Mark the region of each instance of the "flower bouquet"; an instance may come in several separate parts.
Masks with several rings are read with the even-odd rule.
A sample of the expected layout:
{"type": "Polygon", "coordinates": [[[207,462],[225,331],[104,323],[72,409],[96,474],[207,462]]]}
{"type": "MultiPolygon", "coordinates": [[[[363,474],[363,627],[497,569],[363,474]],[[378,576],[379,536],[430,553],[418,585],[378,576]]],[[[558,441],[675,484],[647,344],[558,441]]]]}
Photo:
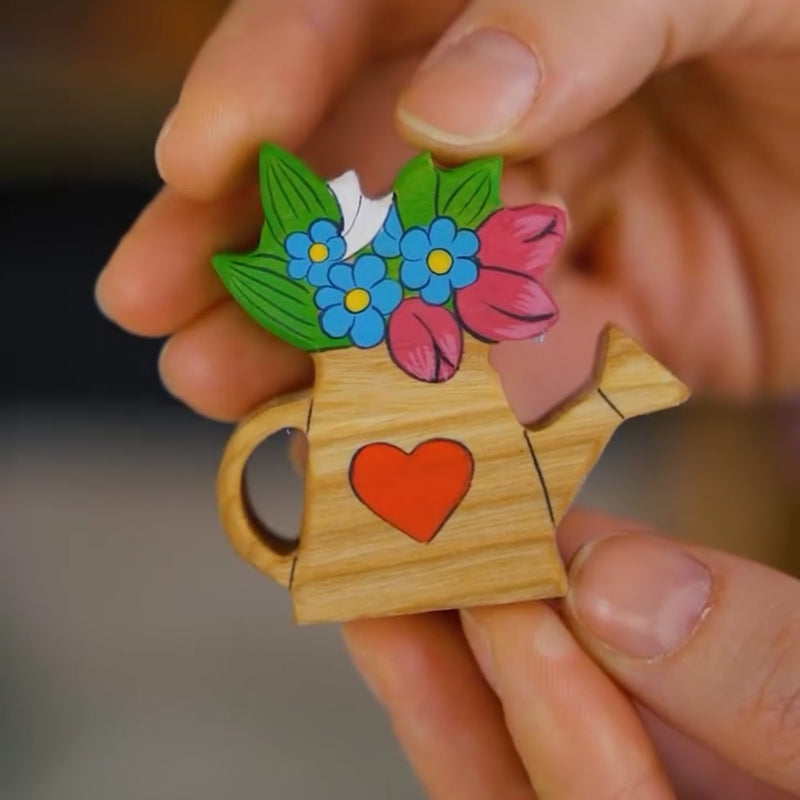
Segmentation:
{"type": "Polygon", "coordinates": [[[263,145],[259,155],[259,172],[264,222],[257,247],[249,254],[218,254],[212,264],[232,296],[257,323],[296,347],[313,352],[346,348],[370,349],[385,343],[391,360],[410,377],[429,383],[446,382],[458,371],[466,333],[485,343],[542,336],[558,319],[557,306],[539,279],[563,241],[565,225],[564,211],[545,204],[503,209],[499,197],[500,157],[482,158],[448,170],[435,164],[429,154],[416,155],[401,168],[388,195],[374,200],[363,196],[356,173],[349,172],[325,183],[297,159],[275,145],[263,145]]]}

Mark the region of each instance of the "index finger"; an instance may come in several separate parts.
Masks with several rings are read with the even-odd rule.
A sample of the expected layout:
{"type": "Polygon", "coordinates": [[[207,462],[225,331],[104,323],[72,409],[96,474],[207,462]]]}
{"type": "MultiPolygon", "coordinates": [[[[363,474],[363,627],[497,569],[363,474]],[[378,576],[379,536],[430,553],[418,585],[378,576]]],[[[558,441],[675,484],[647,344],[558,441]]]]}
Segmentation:
{"type": "Polygon", "coordinates": [[[401,4],[391,0],[237,0],[199,53],[184,84],[178,104],[166,121],[156,148],[156,160],[163,179],[185,196],[205,200],[221,196],[238,182],[261,142],[270,141],[293,150],[301,145],[326,114],[334,97],[369,57],[372,41],[416,42],[416,33],[429,31],[432,24],[442,28],[463,0],[446,0],[427,12],[424,23],[420,12],[431,4],[407,1],[401,18],[389,13],[401,4]]]}
{"type": "Polygon", "coordinates": [[[199,53],[183,86],[179,101],[165,124],[156,147],[156,160],[163,179],[183,194],[200,200],[217,197],[234,186],[261,141],[270,140],[287,147],[296,147],[322,118],[334,94],[364,59],[369,17],[364,12],[365,0],[242,0],[236,1],[199,53]]]}

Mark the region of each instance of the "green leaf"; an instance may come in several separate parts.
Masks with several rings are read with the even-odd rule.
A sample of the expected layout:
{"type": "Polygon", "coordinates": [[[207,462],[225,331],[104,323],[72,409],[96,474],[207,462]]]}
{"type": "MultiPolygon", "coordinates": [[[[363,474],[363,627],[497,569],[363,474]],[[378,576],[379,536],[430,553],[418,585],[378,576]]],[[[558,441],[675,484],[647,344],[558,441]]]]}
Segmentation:
{"type": "Polygon", "coordinates": [[[437,215],[450,217],[455,220],[459,227],[474,229],[493,212],[500,208],[499,186],[502,163],[500,157],[488,157],[473,161],[452,169],[437,170],[438,176],[435,205],[437,215]]]}
{"type": "Polygon", "coordinates": [[[341,212],[335,199],[325,182],[312,173],[301,161],[275,145],[266,144],[261,147],[259,154],[259,175],[261,199],[265,219],[259,249],[275,255],[282,254],[286,235],[296,231],[306,231],[311,222],[322,218],[331,220],[340,227],[342,222],[341,212]]]}
{"type": "Polygon", "coordinates": [[[488,216],[502,206],[498,191],[503,161],[498,157],[488,157],[475,160],[454,168],[436,167],[429,153],[421,153],[405,164],[398,174],[394,183],[395,201],[404,229],[415,226],[427,227],[436,216],[445,216],[453,218],[459,227],[474,229],[488,216]]]}
{"type": "Polygon", "coordinates": [[[313,290],[303,282],[291,279],[286,275],[285,260],[269,253],[255,252],[247,255],[218,254],[212,258],[213,265],[225,286],[237,302],[256,322],[279,338],[303,350],[314,351],[347,347],[351,345],[347,338],[336,339],[329,337],[321,331],[318,321],[318,311],[313,301],[313,290]]]}
{"type": "Polygon", "coordinates": [[[399,281],[399,275],[402,258],[398,255],[397,257],[385,258],[383,259],[386,265],[386,276],[392,280],[399,281]]]}
{"type": "Polygon", "coordinates": [[[393,187],[398,214],[404,229],[416,226],[427,226],[437,214],[435,204],[438,180],[438,174],[429,153],[421,153],[406,163],[397,174],[393,187]]]}

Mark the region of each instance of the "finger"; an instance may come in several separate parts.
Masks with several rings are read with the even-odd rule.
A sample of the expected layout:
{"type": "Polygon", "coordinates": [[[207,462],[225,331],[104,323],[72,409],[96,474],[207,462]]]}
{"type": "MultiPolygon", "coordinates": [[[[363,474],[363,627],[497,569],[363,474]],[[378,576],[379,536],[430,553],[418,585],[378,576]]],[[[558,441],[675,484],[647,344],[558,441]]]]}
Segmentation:
{"type": "Polygon", "coordinates": [[[164,336],[189,322],[210,306],[220,301],[226,294],[211,265],[211,255],[222,250],[239,250],[257,236],[261,215],[258,194],[254,185],[220,201],[205,203],[186,200],[169,187],[164,188],[142,213],[118,246],[98,279],[95,292],[97,301],[106,316],[130,332],[147,336],[164,336]]]}
{"type": "MultiPolygon", "coordinates": [[[[754,777],[693,738],[678,731],[644,707],[638,706],[637,710],[656,749],[671,785],[679,797],[688,800],[710,800],[721,797],[731,800],[789,800],[789,795],[754,777]]],[[[565,517],[558,529],[559,549],[565,562],[569,563],[584,544],[598,538],[622,533],[641,534],[653,534],[652,528],[640,522],[578,508],[574,508],[565,517]]]]}
{"type": "MultiPolygon", "coordinates": [[[[211,256],[220,251],[244,251],[256,241],[262,217],[256,181],[218,201],[202,202],[185,199],[169,186],[161,190],[124,237],[97,280],[96,298],[104,313],[122,327],[141,335],[164,336],[184,325],[227,295],[211,266],[211,256]]],[[[385,191],[398,167],[412,153],[393,130],[392,118],[393,102],[417,58],[382,64],[363,77],[315,135],[304,155],[320,175],[335,175],[356,167],[364,190],[378,194],[385,191]]]]}
{"type": "Polygon", "coordinates": [[[764,780],[789,791],[800,792],[800,582],[758,564],[704,548],[684,546],[652,536],[618,535],[600,525],[597,532],[602,538],[584,544],[572,562],[565,612],[577,636],[596,659],[626,690],[668,722],[716,750],[721,755],[764,780]]]}
{"type": "Polygon", "coordinates": [[[485,800],[490,797],[508,800],[534,800],[533,791],[508,736],[498,702],[482,678],[460,629],[456,616],[431,614],[347,623],[344,627],[345,637],[356,666],[389,714],[399,741],[431,800],[485,800]]]}
{"type": "Polygon", "coordinates": [[[297,430],[291,430],[290,435],[287,455],[291,466],[297,476],[303,477],[305,473],[309,453],[308,438],[304,432],[297,430]]]}
{"type": "MultiPolygon", "coordinates": [[[[571,220],[576,219],[572,256],[581,267],[561,276],[585,289],[586,301],[577,318],[604,313],[636,338],[656,358],[693,388],[747,397],[763,385],[764,359],[757,308],[753,302],[752,277],[744,267],[739,244],[730,234],[730,223],[714,198],[705,191],[697,174],[665,148],[642,112],[630,106],[552,150],[543,162],[547,179],[567,188],[571,220]],[[628,148],[624,159],[608,141],[614,136],[628,148]],[[602,309],[597,302],[604,295],[616,300],[616,308],[602,309]],[[587,162],[606,158],[605,169],[592,171],[587,162]]],[[[553,333],[576,324],[575,314],[564,313],[553,333]]]]}
{"type": "Polygon", "coordinates": [[[270,398],[310,383],[313,371],[309,357],[258,327],[232,301],[226,301],[171,337],[162,351],[159,363],[161,378],[168,391],[200,414],[219,420],[235,420],[270,398]]]}
{"type": "Polygon", "coordinates": [[[543,798],[607,798],[632,797],[642,800],[673,798],[659,761],[632,704],[585,654],[554,611],[543,603],[523,603],[472,610],[462,614],[468,639],[486,677],[495,688],[501,700],[508,729],[538,795],[543,798]]]}
{"type": "Polygon", "coordinates": [[[460,11],[467,5],[468,0],[437,0],[436,4],[422,0],[389,0],[372,9],[375,15],[373,27],[373,44],[378,53],[387,56],[397,53],[404,53],[428,45],[435,40],[460,11]]]}
{"type": "Polygon", "coordinates": [[[608,112],[638,88],[655,71],[709,50],[720,48],[754,48],[763,43],[789,41],[800,27],[792,0],[735,0],[721,4],[712,0],[658,0],[583,0],[567,3],[557,0],[475,0],[448,30],[423,65],[398,107],[398,123],[416,144],[460,157],[489,151],[521,155],[536,153],[608,112]]]}
{"type": "Polygon", "coordinates": [[[287,147],[297,147],[321,120],[333,96],[364,58],[369,18],[366,0],[267,0],[237,0],[204,46],[188,74],[177,105],[165,124],[156,147],[156,160],[163,179],[184,195],[204,199],[216,197],[235,184],[263,141],[272,141],[287,147]]]}
{"type": "Polygon", "coordinates": [[[416,152],[399,135],[394,124],[394,108],[402,88],[407,82],[422,57],[420,53],[413,54],[373,64],[352,81],[301,153],[302,157],[317,174],[331,176],[353,169],[358,173],[360,185],[365,194],[372,196],[382,195],[388,191],[398,170],[416,152]]]}
{"type": "Polygon", "coordinates": [[[688,800],[714,800],[718,798],[729,800],[796,800],[796,794],[789,794],[758,779],[741,768],[722,758],[711,749],[663,722],[658,716],[639,706],[638,711],[657,750],[661,761],[678,797],[688,800]]]}
{"type": "Polygon", "coordinates": [[[559,524],[557,532],[557,540],[559,551],[565,563],[569,564],[573,559],[578,551],[588,542],[597,540],[603,537],[624,533],[639,534],[653,534],[653,528],[640,521],[625,518],[573,506],[567,513],[559,524]]]}

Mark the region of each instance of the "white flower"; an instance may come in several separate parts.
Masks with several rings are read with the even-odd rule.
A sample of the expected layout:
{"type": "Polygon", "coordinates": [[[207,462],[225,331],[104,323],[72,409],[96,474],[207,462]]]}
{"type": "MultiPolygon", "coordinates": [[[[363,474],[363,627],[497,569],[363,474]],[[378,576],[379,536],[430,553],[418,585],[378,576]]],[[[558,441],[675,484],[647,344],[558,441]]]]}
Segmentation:
{"type": "Polygon", "coordinates": [[[335,197],[341,210],[343,219],[343,228],[341,234],[345,241],[346,249],[344,259],[348,258],[371,242],[380,230],[389,212],[392,202],[392,193],[376,199],[365,197],[362,193],[356,171],[349,171],[327,183],[328,187],[335,197]]]}

